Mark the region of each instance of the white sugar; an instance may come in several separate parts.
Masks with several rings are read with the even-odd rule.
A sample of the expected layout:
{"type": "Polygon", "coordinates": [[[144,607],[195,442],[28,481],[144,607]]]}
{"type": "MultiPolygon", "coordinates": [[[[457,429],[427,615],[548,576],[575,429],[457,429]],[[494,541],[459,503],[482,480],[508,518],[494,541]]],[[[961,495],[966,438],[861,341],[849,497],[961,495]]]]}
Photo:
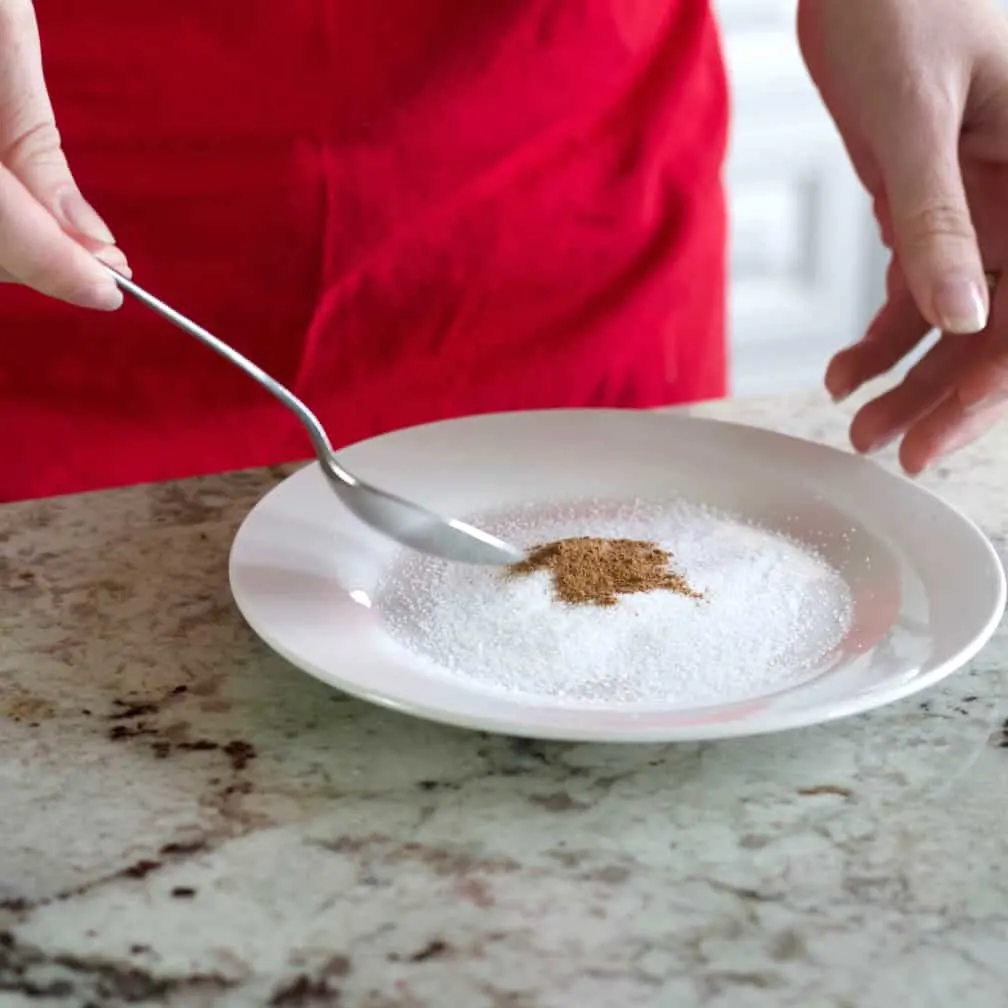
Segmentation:
{"type": "Polygon", "coordinates": [[[492,569],[454,565],[415,555],[389,574],[378,592],[377,607],[398,642],[443,673],[464,678],[482,687],[533,696],[545,701],[613,705],[652,703],[697,706],[737,701],[777,692],[813,676],[845,636],[850,624],[852,604],[848,587],[839,573],[808,547],[773,532],[748,525],[721,513],[683,503],[649,504],[534,507],[477,519],[482,526],[524,547],[577,535],[655,540],[674,557],[676,566],[705,597],[700,601],[666,591],[622,597],[616,607],[570,606],[555,601],[548,572],[508,580],[492,569]]]}

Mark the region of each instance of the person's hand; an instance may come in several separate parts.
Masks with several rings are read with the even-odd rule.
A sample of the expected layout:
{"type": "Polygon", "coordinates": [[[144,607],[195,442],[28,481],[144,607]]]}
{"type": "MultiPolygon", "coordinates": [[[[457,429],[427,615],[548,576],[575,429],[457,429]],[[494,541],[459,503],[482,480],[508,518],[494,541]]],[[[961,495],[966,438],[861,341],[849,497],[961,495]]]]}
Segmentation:
{"type": "Polygon", "coordinates": [[[837,354],[828,367],[825,385],[838,400],[894,367],[935,328],[943,335],[900,383],[859,409],[851,426],[851,440],[859,451],[872,451],[901,438],[900,461],[914,475],[940,456],[971,442],[994,423],[1008,402],[1008,279],[997,285],[998,276],[1008,265],[1008,20],[993,0],[800,0],[799,39],[808,68],[838,126],[858,174],[872,196],[884,242],[891,251],[886,302],[861,341],[837,354]]]}
{"type": "Polygon", "coordinates": [[[38,32],[31,0],[0,0],[0,282],[20,282],[48,295],[85,307],[114,310],[123,300],[111,276],[95,261],[95,254],[114,269],[126,270],[126,260],[106,225],[80,194],[63,154],[43,75],[38,32]]]}

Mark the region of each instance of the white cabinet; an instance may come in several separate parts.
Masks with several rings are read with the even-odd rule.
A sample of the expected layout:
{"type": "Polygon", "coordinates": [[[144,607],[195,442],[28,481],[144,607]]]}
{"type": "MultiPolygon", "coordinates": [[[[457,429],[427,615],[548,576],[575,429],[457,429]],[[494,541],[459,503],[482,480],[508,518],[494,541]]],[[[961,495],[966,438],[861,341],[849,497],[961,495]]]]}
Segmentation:
{"type": "Polygon", "coordinates": [[[883,259],[866,198],[851,168],[839,138],[810,81],[800,57],[794,29],[796,0],[716,0],[733,94],[733,123],[727,174],[731,227],[729,308],[733,389],[737,394],[768,393],[817,385],[831,352],[858,337],[879,302],[883,259]]]}

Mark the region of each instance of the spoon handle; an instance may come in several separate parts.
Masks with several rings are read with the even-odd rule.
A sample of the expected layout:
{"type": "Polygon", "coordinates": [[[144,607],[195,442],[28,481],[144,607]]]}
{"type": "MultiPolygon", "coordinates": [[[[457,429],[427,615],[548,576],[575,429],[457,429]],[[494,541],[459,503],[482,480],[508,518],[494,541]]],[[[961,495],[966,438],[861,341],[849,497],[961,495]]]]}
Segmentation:
{"type": "Polygon", "coordinates": [[[296,395],[235,349],[115,270],[102,263],[120,289],[169,322],[187,333],[245,372],[297,416],[309,435],[315,450],[321,472],[343,504],[364,523],[401,544],[449,560],[501,566],[523,559],[523,554],[508,543],[463,522],[442,517],[417,504],[362,481],[337,463],[328,438],[320,422],[296,395]]]}
{"type": "Polygon", "coordinates": [[[308,433],[319,459],[331,463],[333,454],[330,442],[320,422],[304,403],[287,388],[234,348],[112,268],[102,264],[113,277],[119,288],[174,325],[199,341],[242,370],[257,382],[296,415],[308,433]]]}

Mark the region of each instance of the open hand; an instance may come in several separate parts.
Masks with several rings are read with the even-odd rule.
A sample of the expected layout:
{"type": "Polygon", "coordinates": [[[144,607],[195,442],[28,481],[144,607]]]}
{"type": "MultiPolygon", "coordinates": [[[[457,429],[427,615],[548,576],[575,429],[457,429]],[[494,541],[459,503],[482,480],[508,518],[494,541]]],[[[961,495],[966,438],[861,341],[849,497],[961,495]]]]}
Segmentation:
{"type": "Polygon", "coordinates": [[[837,354],[828,367],[825,384],[834,398],[843,399],[868,381],[888,372],[935,328],[943,335],[899,384],[859,409],[851,426],[851,439],[858,451],[874,451],[902,437],[899,460],[909,473],[916,474],[937,458],[975,439],[998,419],[1008,404],[1008,280],[997,283],[1008,264],[1008,19],[992,0],[804,0],[799,7],[799,37],[808,67],[841,132],[857,172],[871,195],[884,242],[891,252],[886,301],[861,341],[837,354]]]}

